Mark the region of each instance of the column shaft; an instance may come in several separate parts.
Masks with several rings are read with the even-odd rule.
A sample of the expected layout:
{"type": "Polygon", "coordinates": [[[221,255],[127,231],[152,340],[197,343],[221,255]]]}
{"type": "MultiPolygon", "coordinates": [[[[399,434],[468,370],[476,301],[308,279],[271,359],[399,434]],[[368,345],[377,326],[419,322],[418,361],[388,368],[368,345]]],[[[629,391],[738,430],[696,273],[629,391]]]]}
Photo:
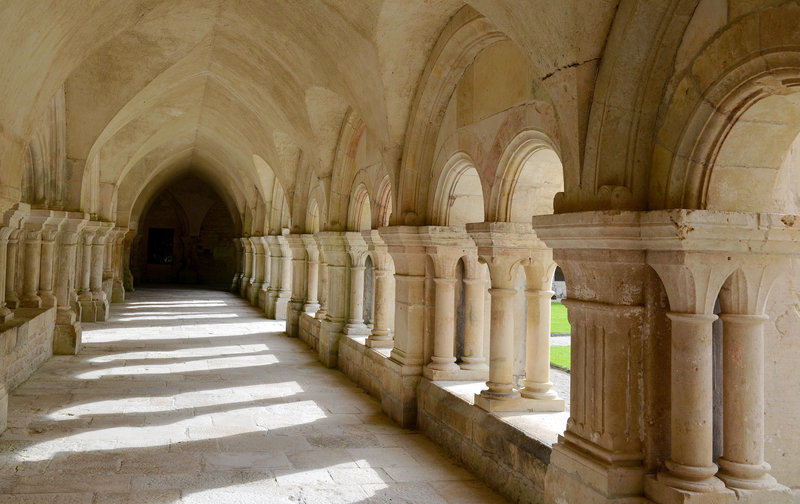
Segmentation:
{"type": "Polygon", "coordinates": [[[481,395],[491,399],[510,399],[520,396],[513,386],[513,356],[514,348],[513,333],[514,321],[513,300],[516,290],[508,288],[492,288],[489,290],[491,298],[490,352],[489,379],[486,383],[488,390],[482,390],[481,395]]]}
{"type": "Polygon", "coordinates": [[[39,285],[39,294],[42,300],[42,305],[46,307],[56,306],[56,298],[53,291],[53,272],[55,253],[55,234],[42,240],[41,251],[40,276],[39,285]]]}
{"type": "Polygon", "coordinates": [[[486,362],[483,346],[484,330],[484,297],[486,282],[479,278],[464,279],[465,312],[464,329],[464,353],[461,366],[464,369],[486,369],[486,362]]]}
{"type": "Polygon", "coordinates": [[[25,232],[25,239],[24,267],[23,294],[21,300],[21,306],[40,308],[42,299],[38,296],[38,292],[41,260],[41,232],[25,232]]]}
{"type": "Polygon", "coordinates": [[[19,235],[20,231],[14,231],[10,237],[8,242],[6,259],[5,264],[5,300],[8,307],[14,309],[18,307],[19,301],[16,291],[17,277],[17,265],[18,255],[19,235]]]}
{"type": "Polygon", "coordinates": [[[748,490],[772,488],[776,485],[775,479],[767,473],[771,467],[764,459],[764,354],[763,327],[768,318],[764,315],[723,314],[723,361],[724,439],[723,456],[719,458],[720,476],[729,487],[748,490]]]}
{"type": "Polygon", "coordinates": [[[716,491],[722,487],[722,482],[714,477],[718,467],[713,463],[713,383],[712,322],[718,318],[715,314],[667,313],[672,323],[671,352],[671,454],[665,464],[669,472],[659,473],[658,478],[668,485],[679,489],[698,492],[716,491]]]}
{"type": "Polygon", "coordinates": [[[444,371],[459,371],[454,354],[455,326],[454,308],[455,304],[455,278],[435,278],[435,297],[434,350],[428,368],[444,371]]]}
{"type": "Polygon", "coordinates": [[[530,289],[526,290],[527,304],[526,339],[526,377],[524,381],[524,388],[521,392],[522,396],[535,399],[554,399],[558,396],[552,389],[552,384],[550,380],[550,332],[552,291],[530,289]]]}
{"type": "Polygon", "coordinates": [[[315,316],[318,319],[324,319],[327,314],[327,303],[329,292],[329,279],[327,263],[321,262],[319,266],[319,299],[320,307],[315,316]]]}
{"type": "Polygon", "coordinates": [[[363,320],[364,300],[364,280],[365,266],[352,266],[350,269],[350,306],[348,323],[345,329],[345,334],[366,334],[367,330],[363,320]]]}
{"type": "Polygon", "coordinates": [[[387,270],[375,269],[375,308],[373,329],[366,342],[367,346],[381,348],[391,348],[393,345],[393,339],[391,333],[389,315],[389,311],[394,302],[392,294],[391,283],[391,271],[387,270]]]}

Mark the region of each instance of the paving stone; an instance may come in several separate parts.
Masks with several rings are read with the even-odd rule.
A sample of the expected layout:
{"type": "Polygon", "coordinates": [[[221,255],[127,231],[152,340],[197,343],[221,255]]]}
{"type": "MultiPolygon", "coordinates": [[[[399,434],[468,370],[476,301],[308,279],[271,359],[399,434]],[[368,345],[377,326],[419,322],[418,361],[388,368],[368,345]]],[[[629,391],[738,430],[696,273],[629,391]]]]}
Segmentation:
{"type": "Polygon", "coordinates": [[[340,372],[323,367],[302,342],[285,337],[278,322],[268,320],[245,302],[225,292],[137,289],[124,305],[113,305],[109,322],[84,324],[84,347],[80,356],[51,358],[10,396],[9,428],[0,437],[0,504],[77,504],[326,503],[494,503],[503,501],[420,434],[400,428],[381,413],[381,404],[356,387],[340,372]],[[236,320],[202,317],[209,310],[235,316],[236,320]],[[461,497],[447,501],[442,494],[461,497]],[[195,303],[198,295],[210,302],[195,303]]]}

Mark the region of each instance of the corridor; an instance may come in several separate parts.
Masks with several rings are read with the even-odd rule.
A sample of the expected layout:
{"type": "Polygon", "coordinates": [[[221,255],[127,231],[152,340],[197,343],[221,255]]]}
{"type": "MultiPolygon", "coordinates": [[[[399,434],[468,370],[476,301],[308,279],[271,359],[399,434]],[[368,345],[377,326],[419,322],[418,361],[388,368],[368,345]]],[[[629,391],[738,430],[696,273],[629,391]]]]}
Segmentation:
{"type": "Polygon", "coordinates": [[[381,413],[380,405],[339,373],[323,367],[301,341],[283,336],[284,322],[270,321],[235,295],[216,291],[140,289],[128,295],[126,303],[113,305],[109,323],[84,324],[84,346],[78,357],[54,356],[9,396],[8,430],[0,436],[0,504],[211,503],[496,503],[504,501],[449,458],[447,454],[419,433],[399,428],[381,413]]]}

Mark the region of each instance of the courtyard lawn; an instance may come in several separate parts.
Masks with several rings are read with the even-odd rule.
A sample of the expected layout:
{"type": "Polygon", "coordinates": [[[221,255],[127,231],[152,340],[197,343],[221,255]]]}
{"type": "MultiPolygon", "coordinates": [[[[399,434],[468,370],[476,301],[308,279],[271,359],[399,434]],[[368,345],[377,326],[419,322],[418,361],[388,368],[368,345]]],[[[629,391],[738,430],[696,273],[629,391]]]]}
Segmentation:
{"type": "Polygon", "coordinates": [[[570,346],[551,346],[550,350],[551,354],[550,359],[551,363],[565,369],[570,370],[571,368],[571,358],[570,354],[571,348],[570,346]]]}
{"type": "Polygon", "coordinates": [[[553,302],[551,305],[551,334],[570,334],[570,325],[568,321],[566,308],[561,302],[553,302]]]}

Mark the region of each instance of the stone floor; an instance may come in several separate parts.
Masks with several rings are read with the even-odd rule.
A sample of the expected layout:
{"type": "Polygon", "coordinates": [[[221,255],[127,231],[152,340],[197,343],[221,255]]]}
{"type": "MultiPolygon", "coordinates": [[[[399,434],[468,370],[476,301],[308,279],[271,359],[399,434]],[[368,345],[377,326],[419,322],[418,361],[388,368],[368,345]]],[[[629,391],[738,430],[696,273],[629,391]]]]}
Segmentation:
{"type": "Polygon", "coordinates": [[[266,319],[240,299],[224,292],[138,289],[124,305],[113,305],[111,322],[84,325],[84,349],[78,357],[53,357],[10,396],[8,429],[0,438],[0,504],[145,503],[496,503],[505,502],[419,433],[398,428],[381,413],[379,404],[347,380],[340,372],[324,368],[300,341],[281,335],[284,324],[266,319]]]}

